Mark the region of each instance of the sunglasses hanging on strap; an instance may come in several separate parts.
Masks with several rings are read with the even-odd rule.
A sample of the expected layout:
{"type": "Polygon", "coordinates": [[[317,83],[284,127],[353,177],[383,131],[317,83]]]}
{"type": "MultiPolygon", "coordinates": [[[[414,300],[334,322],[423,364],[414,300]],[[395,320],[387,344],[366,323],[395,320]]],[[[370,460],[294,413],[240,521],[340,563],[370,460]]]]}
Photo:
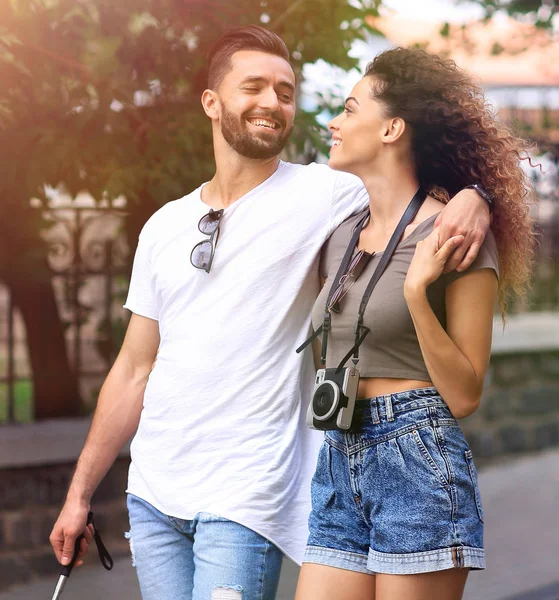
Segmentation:
{"type": "MultiPolygon", "coordinates": [[[[359,348],[370,330],[363,325],[363,316],[373,290],[389,262],[407,227],[415,217],[427,195],[426,191],[420,187],[410,202],[391,237],[383,254],[366,288],[361,301],[355,326],[355,344],[342,359],[336,371],[341,370],[349,358],[353,357],[353,362],[355,366],[359,359],[359,348]]],[[[362,230],[370,214],[368,209],[357,223],[327,298],[323,323],[295,352],[299,353],[322,334],[320,363],[324,367],[326,363],[328,336],[331,325],[331,310],[333,306],[332,298],[344,284],[346,275],[362,230]]]]}

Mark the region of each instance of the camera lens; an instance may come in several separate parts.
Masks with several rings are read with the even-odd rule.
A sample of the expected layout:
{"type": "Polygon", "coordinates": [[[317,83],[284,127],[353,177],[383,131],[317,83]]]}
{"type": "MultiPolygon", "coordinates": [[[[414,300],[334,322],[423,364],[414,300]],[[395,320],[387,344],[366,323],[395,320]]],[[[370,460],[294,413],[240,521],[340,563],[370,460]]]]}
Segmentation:
{"type": "Polygon", "coordinates": [[[334,413],[338,406],[339,398],[339,389],[337,385],[330,381],[325,381],[316,389],[312,401],[312,409],[314,417],[318,420],[326,420],[334,413]]]}

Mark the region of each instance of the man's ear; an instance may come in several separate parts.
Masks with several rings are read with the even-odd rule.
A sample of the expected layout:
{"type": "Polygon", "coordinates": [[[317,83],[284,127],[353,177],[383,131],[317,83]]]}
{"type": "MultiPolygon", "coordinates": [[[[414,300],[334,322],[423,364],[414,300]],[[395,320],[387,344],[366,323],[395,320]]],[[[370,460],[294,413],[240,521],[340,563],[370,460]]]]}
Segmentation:
{"type": "Polygon", "coordinates": [[[404,120],[399,117],[395,117],[388,120],[383,134],[383,141],[386,143],[394,143],[402,137],[406,131],[406,124],[404,120]]]}
{"type": "Polygon", "coordinates": [[[215,91],[206,88],[201,97],[201,102],[204,110],[206,114],[210,119],[215,120],[219,119],[220,111],[220,104],[219,99],[215,91]]]}

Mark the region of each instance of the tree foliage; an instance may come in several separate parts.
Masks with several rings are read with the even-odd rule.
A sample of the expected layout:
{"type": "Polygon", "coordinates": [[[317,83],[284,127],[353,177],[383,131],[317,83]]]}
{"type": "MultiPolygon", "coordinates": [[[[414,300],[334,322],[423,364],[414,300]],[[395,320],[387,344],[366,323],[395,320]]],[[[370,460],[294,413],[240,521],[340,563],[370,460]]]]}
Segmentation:
{"type": "MultiPolygon", "coordinates": [[[[87,188],[95,198],[125,194],[130,201],[141,203],[147,195],[159,205],[181,195],[212,173],[213,169],[209,126],[198,101],[206,81],[208,51],[220,34],[234,25],[264,24],[281,35],[292,52],[293,63],[299,73],[303,64],[320,58],[347,69],[355,62],[346,54],[353,40],[364,35],[366,15],[376,13],[376,1],[349,4],[346,0],[277,0],[271,1],[239,0],[104,0],[12,0],[2,7],[0,37],[0,160],[3,170],[0,185],[3,203],[16,187],[20,198],[41,197],[44,184],[57,185],[61,183],[72,193],[87,188]]],[[[312,130],[313,115],[300,114],[295,139],[299,147],[312,130]]]]}
{"type": "MultiPolygon", "coordinates": [[[[346,69],[355,65],[347,53],[353,40],[364,36],[367,16],[376,14],[381,0],[137,0],[6,0],[0,9],[0,211],[7,211],[9,203],[26,201],[33,196],[43,197],[44,184],[63,185],[72,193],[86,189],[96,198],[124,195],[131,201],[140,204],[147,198],[158,205],[183,194],[211,174],[213,168],[209,125],[201,110],[199,98],[206,82],[208,51],[219,35],[232,26],[261,23],[280,34],[291,50],[294,67],[300,74],[303,64],[320,59],[346,69]]],[[[514,14],[536,11],[541,6],[555,4],[547,0],[477,0],[490,12],[502,7],[514,14]]],[[[313,115],[300,111],[294,137],[295,149],[301,150],[306,139],[318,142],[313,115]]]]}
{"type": "MultiPolygon", "coordinates": [[[[294,68],[300,74],[304,64],[320,58],[346,69],[355,64],[347,54],[353,40],[364,36],[367,16],[376,14],[378,0],[207,0],[3,0],[0,7],[0,280],[9,288],[27,326],[38,416],[46,417],[75,412],[78,392],[64,348],[63,325],[58,317],[47,266],[47,249],[41,237],[41,212],[30,206],[30,197],[38,198],[46,203],[45,186],[63,186],[72,196],[85,189],[98,200],[125,195],[129,203],[127,226],[131,247],[135,247],[138,231],[149,215],[169,200],[180,197],[211,176],[214,169],[210,126],[200,106],[200,96],[207,82],[207,53],[220,34],[234,26],[262,23],[283,37],[291,52],[294,68]]],[[[309,141],[320,142],[313,114],[300,111],[293,138],[292,152],[301,151],[309,141]]]]}
{"type": "MultiPolygon", "coordinates": [[[[487,18],[491,18],[497,11],[503,11],[516,18],[521,18],[529,16],[536,26],[549,29],[553,29],[553,18],[559,11],[559,6],[556,0],[469,0],[481,5],[486,10],[487,18]]],[[[457,0],[459,2],[464,0],[457,0]]]]}

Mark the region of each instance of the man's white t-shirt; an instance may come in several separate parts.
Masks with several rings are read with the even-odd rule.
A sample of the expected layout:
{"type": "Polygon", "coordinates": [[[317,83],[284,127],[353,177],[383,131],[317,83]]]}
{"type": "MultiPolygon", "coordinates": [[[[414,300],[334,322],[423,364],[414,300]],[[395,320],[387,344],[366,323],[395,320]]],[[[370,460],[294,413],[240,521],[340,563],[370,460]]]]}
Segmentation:
{"type": "Polygon", "coordinates": [[[213,263],[209,273],[191,266],[190,255],[194,245],[207,237],[198,230],[199,219],[210,209],[200,198],[201,188],[160,208],[145,224],[139,239],[126,306],[132,312],[158,321],[161,341],[157,358],[146,387],[139,428],[132,442],[128,492],[144,499],[166,515],[192,520],[198,512],[209,512],[244,525],[270,540],[299,564],[305,547],[310,506],[310,483],[323,435],[306,427],[304,420],[314,381],[312,351],[296,354],[294,349],[308,337],[312,305],[319,291],[318,262],[321,246],[339,224],[368,203],[366,192],[358,178],[315,164],[305,166],[281,162],[275,174],[225,209],[213,263]]]}

